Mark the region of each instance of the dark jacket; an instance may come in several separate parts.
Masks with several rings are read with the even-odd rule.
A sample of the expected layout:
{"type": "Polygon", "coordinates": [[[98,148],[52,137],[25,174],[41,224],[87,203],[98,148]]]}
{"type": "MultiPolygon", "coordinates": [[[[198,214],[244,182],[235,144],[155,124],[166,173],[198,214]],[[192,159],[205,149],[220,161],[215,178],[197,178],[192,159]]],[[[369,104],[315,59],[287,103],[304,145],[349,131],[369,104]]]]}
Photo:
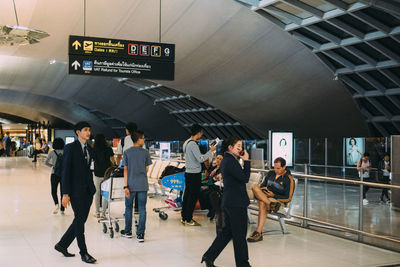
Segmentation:
{"type": "Polygon", "coordinates": [[[74,142],[66,145],[64,149],[63,157],[61,178],[62,180],[61,184],[62,186],[62,195],[67,194],[73,197],[79,197],[87,195],[94,195],[96,191],[93,181],[93,177],[92,173],[90,169],[90,163],[93,158],[93,152],[91,147],[87,146],[90,158],[89,163],[85,160],[82,148],[78,139],[74,142]]]}
{"type": "Polygon", "coordinates": [[[267,187],[270,191],[274,193],[274,198],[280,201],[281,202],[287,203],[291,201],[295,186],[293,178],[289,170],[285,170],[287,172],[280,176],[276,179],[276,174],[274,170],[270,170],[260,185],[260,187],[267,187]]]}
{"type": "Polygon", "coordinates": [[[94,172],[95,176],[100,177],[104,177],[105,171],[111,166],[111,162],[110,159],[114,154],[112,148],[108,147],[98,148],[95,144],[95,148],[93,149],[94,155],[93,153],[94,167],[94,172]]]}
{"type": "Polygon", "coordinates": [[[250,174],[250,161],[244,161],[244,168],[241,167],[238,161],[235,156],[230,153],[225,152],[224,157],[221,163],[221,173],[223,178],[224,188],[224,192],[222,198],[222,207],[247,207],[249,204],[249,198],[246,189],[246,184],[249,180],[250,174]]]}

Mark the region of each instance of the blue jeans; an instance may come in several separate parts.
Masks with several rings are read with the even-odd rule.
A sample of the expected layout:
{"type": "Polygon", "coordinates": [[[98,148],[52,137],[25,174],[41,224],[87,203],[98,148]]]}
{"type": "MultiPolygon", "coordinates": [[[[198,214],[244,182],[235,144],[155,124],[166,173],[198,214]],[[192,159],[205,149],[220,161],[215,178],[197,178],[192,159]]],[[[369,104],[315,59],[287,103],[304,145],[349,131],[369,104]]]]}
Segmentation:
{"type": "Polygon", "coordinates": [[[137,229],[136,234],[145,234],[146,214],[147,192],[148,191],[142,191],[136,192],[132,191],[130,192],[130,196],[129,198],[125,198],[125,232],[127,233],[132,231],[132,219],[133,201],[136,195],[138,199],[139,221],[139,223],[137,229]]]}

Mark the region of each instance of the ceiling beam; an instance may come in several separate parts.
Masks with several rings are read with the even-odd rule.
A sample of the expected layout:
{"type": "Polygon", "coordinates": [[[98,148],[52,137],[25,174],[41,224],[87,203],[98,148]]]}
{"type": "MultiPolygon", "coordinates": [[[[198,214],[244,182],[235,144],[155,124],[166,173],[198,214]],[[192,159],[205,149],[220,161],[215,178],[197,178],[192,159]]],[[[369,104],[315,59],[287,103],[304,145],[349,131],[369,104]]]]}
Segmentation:
{"type": "Polygon", "coordinates": [[[317,17],[322,18],[324,14],[324,12],[312,6],[308,5],[303,2],[296,0],[282,0],[282,2],[283,2],[298,9],[300,9],[317,17]]]}

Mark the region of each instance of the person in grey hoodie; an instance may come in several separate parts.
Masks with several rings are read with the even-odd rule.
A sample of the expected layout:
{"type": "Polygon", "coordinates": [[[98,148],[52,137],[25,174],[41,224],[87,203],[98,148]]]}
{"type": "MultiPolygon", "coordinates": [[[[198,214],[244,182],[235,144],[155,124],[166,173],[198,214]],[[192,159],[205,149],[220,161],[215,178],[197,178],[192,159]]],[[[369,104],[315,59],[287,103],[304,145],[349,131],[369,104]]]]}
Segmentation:
{"type": "Polygon", "coordinates": [[[205,154],[201,154],[199,147],[196,142],[196,141],[200,139],[202,135],[202,129],[200,125],[195,124],[191,128],[191,136],[183,145],[183,151],[185,155],[185,168],[186,166],[185,175],[185,189],[183,197],[182,210],[181,214],[182,216],[181,223],[184,225],[195,226],[199,226],[201,225],[192,218],[194,209],[200,193],[201,181],[201,163],[208,159],[213,157],[213,154],[216,150],[216,145],[211,146],[209,151],[205,154]]]}
{"type": "MultiPolygon", "coordinates": [[[[52,214],[57,214],[60,209],[63,216],[64,212],[64,208],[62,204],[60,208],[60,205],[58,199],[57,192],[58,186],[61,182],[61,174],[60,176],[62,157],[65,143],[64,143],[63,139],[59,138],[55,138],[53,142],[53,149],[48,155],[45,162],[45,165],[52,167],[51,176],[51,194],[55,205],[55,209],[52,214]],[[55,166],[57,165],[57,159],[59,159],[59,163],[58,164],[60,166],[55,166]]],[[[60,193],[61,197],[60,198],[61,200],[62,196],[61,191],[60,193]]],[[[61,190],[61,184],[60,186],[60,192],[61,190]]]]}

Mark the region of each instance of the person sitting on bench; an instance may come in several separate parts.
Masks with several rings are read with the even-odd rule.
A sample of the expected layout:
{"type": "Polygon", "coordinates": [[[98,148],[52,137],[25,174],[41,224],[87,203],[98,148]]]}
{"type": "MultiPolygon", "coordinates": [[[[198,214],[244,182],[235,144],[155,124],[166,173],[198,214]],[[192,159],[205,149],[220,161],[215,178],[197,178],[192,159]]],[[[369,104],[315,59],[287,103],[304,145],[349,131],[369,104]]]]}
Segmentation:
{"type": "Polygon", "coordinates": [[[249,242],[257,242],[263,240],[262,232],[268,213],[275,213],[280,209],[281,203],[285,205],[291,201],[294,189],[294,180],[289,170],[286,170],[286,162],[284,158],[279,157],[274,160],[274,169],[270,170],[260,185],[256,184],[252,185],[252,190],[256,199],[257,199],[259,204],[258,223],[257,228],[247,240],[249,242]]]}

